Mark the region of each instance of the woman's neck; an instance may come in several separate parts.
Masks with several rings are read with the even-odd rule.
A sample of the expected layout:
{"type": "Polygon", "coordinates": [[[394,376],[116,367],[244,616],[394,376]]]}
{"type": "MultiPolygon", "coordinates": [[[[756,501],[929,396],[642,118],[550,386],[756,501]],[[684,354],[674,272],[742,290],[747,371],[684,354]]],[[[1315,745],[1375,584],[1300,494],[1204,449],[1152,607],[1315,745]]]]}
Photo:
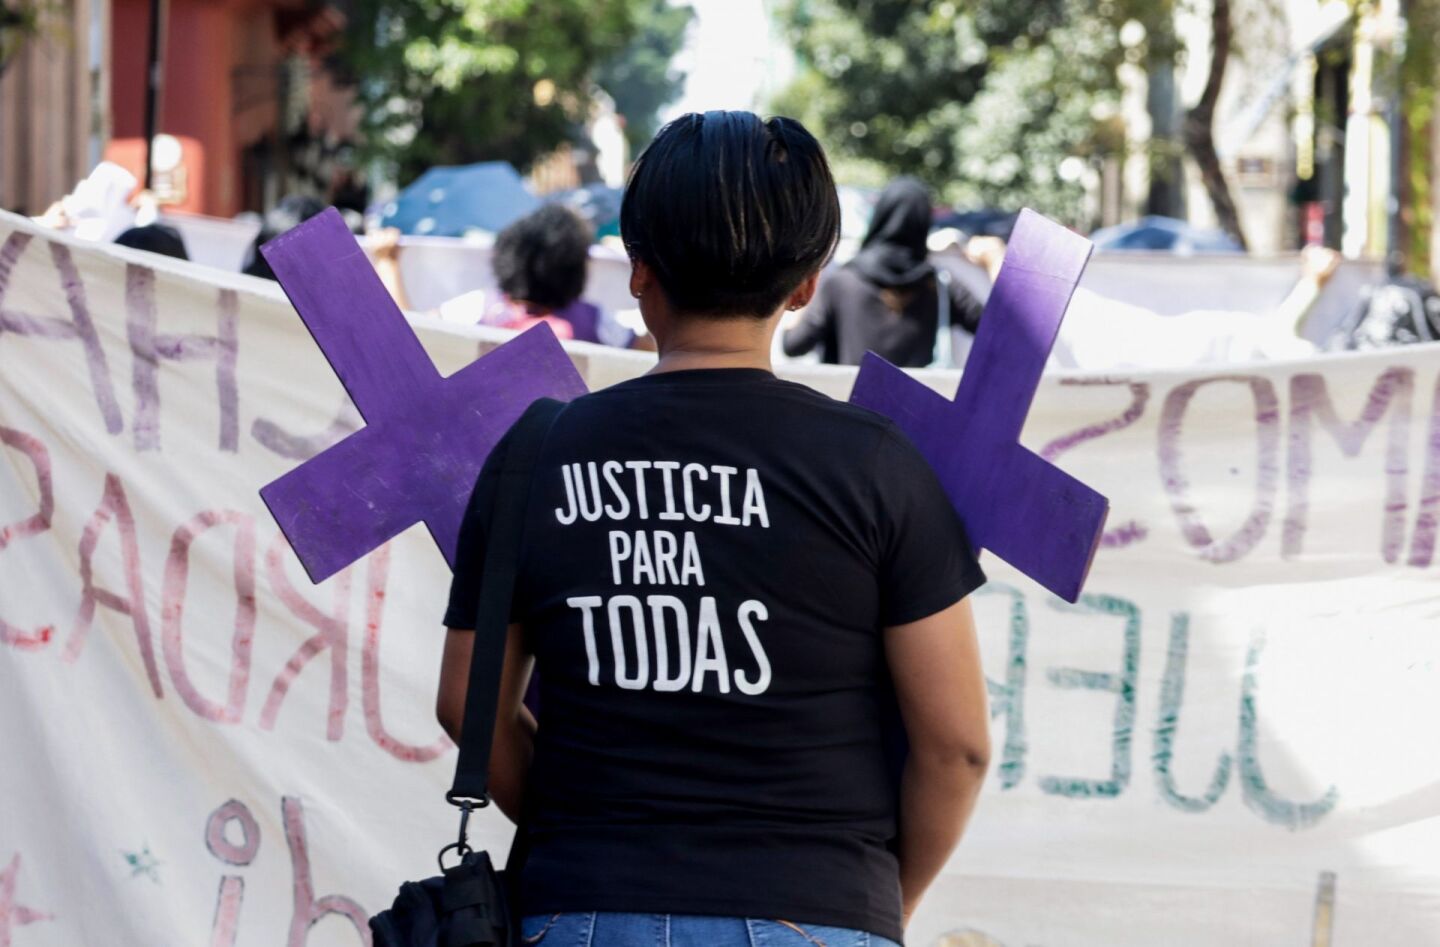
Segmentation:
{"type": "Polygon", "coordinates": [[[771,343],[776,323],[775,319],[762,320],[749,317],[724,318],[712,317],[690,317],[674,321],[662,338],[657,336],[659,359],[651,373],[700,369],[737,368],[753,368],[771,371],[771,343]]]}

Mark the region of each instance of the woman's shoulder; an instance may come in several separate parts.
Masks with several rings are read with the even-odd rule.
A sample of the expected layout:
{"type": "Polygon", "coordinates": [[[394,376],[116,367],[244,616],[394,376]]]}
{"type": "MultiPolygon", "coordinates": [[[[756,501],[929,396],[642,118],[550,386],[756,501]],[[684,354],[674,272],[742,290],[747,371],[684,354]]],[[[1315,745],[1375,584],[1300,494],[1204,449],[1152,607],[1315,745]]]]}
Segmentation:
{"type": "MultiPolygon", "coordinates": [[[[713,404],[744,404],[747,411],[763,411],[767,417],[775,417],[777,412],[791,420],[817,424],[871,430],[877,434],[897,429],[891,420],[874,411],[832,397],[808,385],[771,375],[757,383],[755,379],[748,379],[728,390],[725,398],[713,400],[713,404]],[[763,407],[756,407],[756,401],[764,403],[763,407]]],[[[588,393],[570,402],[578,410],[575,414],[585,414],[592,410],[605,410],[619,407],[618,402],[634,399],[647,405],[659,405],[668,395],[691,397],[697,389],[714,395],[715,388],[696,389],[689,384],[672,388],[655,382],[654,376],[641,376],[631,384],[623,381],[588,393]]]]}
{"type": "Polygon", "coordinates": [[[847,263],[831,267],[822,274],[820,288],[823,293],[827,288],[832,292],[838,289],[850,288],[858,286],[868,285],[866,278],[854,267],[847,263]]]}
{"type": "MultiPolygon", "coordinates": [[[[829,269],[822,278],[819,294],[832,305],[837,305],[841,308],[858,308],[864,311],[869,311],[887,288],[875,282],[849,263],[829,269]]],[[[933,277],[925,277],[929,281],[933,286],[933,277]]],[[[915,286],[925,284],[923,280],[915,286]]]]}
{"type": "Polygon", "coordinates": [[[777,378],[778,384],[774,386],[777,397],[793,403],[801,410],[811,413],[816,420],[827,422],[838,427],[852,429],[855,433],[869,432],[879,436],[891,437],[899,434],[899,429],[891,419],[870,409],[831,397],[805,384],[777,378]]]}

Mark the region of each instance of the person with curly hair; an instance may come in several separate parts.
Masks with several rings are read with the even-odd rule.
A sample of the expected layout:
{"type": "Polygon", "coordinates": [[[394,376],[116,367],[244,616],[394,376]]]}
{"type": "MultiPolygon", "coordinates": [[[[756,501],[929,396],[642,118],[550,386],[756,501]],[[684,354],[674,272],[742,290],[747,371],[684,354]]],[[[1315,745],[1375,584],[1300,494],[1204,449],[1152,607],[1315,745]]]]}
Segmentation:
{"type": "Polygon", "coordinates": [[[559,204],[548,204],[507,226],[497,237],[492,252],[492,268],[501,294],[487,305],[480,320],[484,324],[522,330],[540,321],[548,322],[559,338],[623,347],[635,346],[636,334],[619,323],[614,314],[580,298],[585,288],[592,235],[587,225],[573,212],[559,204]]]}

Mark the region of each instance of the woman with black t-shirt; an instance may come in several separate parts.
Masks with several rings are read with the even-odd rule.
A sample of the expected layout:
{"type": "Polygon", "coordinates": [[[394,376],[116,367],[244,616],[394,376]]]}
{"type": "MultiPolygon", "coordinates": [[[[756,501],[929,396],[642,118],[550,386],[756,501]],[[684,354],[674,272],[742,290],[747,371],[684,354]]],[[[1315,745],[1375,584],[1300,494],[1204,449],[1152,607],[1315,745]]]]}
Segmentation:
{"type": "MultiPolygon", "coordinates": [[[[635,165],[624,198],[621,229],[634,266],[630,285],[661,354],[651,373],[577,399],[560,412],[540,453],[527,509],[489,778],[495,801],[521,825],[528,856],[517,882],[526,942],[568,947],[888,944],[901,940],[906,921],[954,848],[979,790],[988,757],[986,694],[967,597],[984,579],[954,510],[924,459],[889,420],[773,376],[768,352],[780,315],[807,303],[838,237],[839,207],[819,143],[798,123],[738,111],[687,115],[666,126],[635,165]],[[533,667],[544,681],[538,722],[521,702],[533,667]],[[910,746],[900,773],[891,725],[897,707],[910,746]]],[[[461,534],[437,707],[440,722],[459,741],[489,509],[506,443],[503,439],[480,476],[461,534]]]]}
{"type": "Polygon", "coordinates": [[[871,350],[899,367],[926,367],[934,362],[943,292],[951,323],[972,334],[977,330],[983,304],[956,280],[942,280],[930,260],[927,243],[932,219],[932,205],[927,187],[916,178],[900,177],[888,185],[877,200],[860,251],[848,263],[827,273],[814,299],[782,338],[785,354],[795,357],[820,347],[822,362],[855,365],[871,350]]]}

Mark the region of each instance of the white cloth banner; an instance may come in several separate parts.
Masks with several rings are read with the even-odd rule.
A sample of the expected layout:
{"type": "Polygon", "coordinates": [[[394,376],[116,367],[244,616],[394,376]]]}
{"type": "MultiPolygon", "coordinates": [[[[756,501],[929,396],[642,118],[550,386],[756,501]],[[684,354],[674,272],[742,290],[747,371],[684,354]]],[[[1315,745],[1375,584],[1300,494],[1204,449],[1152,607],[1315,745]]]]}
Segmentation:
{"type": "MultiPolygon", "coordinates": [[[[256,490],[359,423],[338,382],[276,286],[122,250],[55,239],[8,214],[0,218],[0,863],[0,945],[186,945],[290,947],[368,943],[363,917],[387,905],[400,880],[428,875],[457,821],[442,798],[455,757],[432,715],[448,569],[420,526],[318,588],[310,585],[258,498],[256,490]]],[[[1110,527],[1082,604],[1066,607],[987,555],[991,583],[975,597],[993,700],[994,765],[969,833],[911,927],[911,944],[1022,946],[1440,945],[1440,562],[1440,349],[1434,347],[1192,372],[1048,376],[1040,388],[1025,441],[1112,498],[1110,527]]],[[[494,344],[495,334],[419,320],[415,328],[440,369],[451,373],[494,344]]],[[[593,389],[644,371],[648,356],[576,344],[571,352],[593,389]]],[[[843,398],[853,372],[797,367],[791,376],[843,398]]],[[[509,826],[487,813],[473,834],[476,844],[504,851],[509,826]]],[[[953,393],[953,373],[923,378],[953,393]]]]}

